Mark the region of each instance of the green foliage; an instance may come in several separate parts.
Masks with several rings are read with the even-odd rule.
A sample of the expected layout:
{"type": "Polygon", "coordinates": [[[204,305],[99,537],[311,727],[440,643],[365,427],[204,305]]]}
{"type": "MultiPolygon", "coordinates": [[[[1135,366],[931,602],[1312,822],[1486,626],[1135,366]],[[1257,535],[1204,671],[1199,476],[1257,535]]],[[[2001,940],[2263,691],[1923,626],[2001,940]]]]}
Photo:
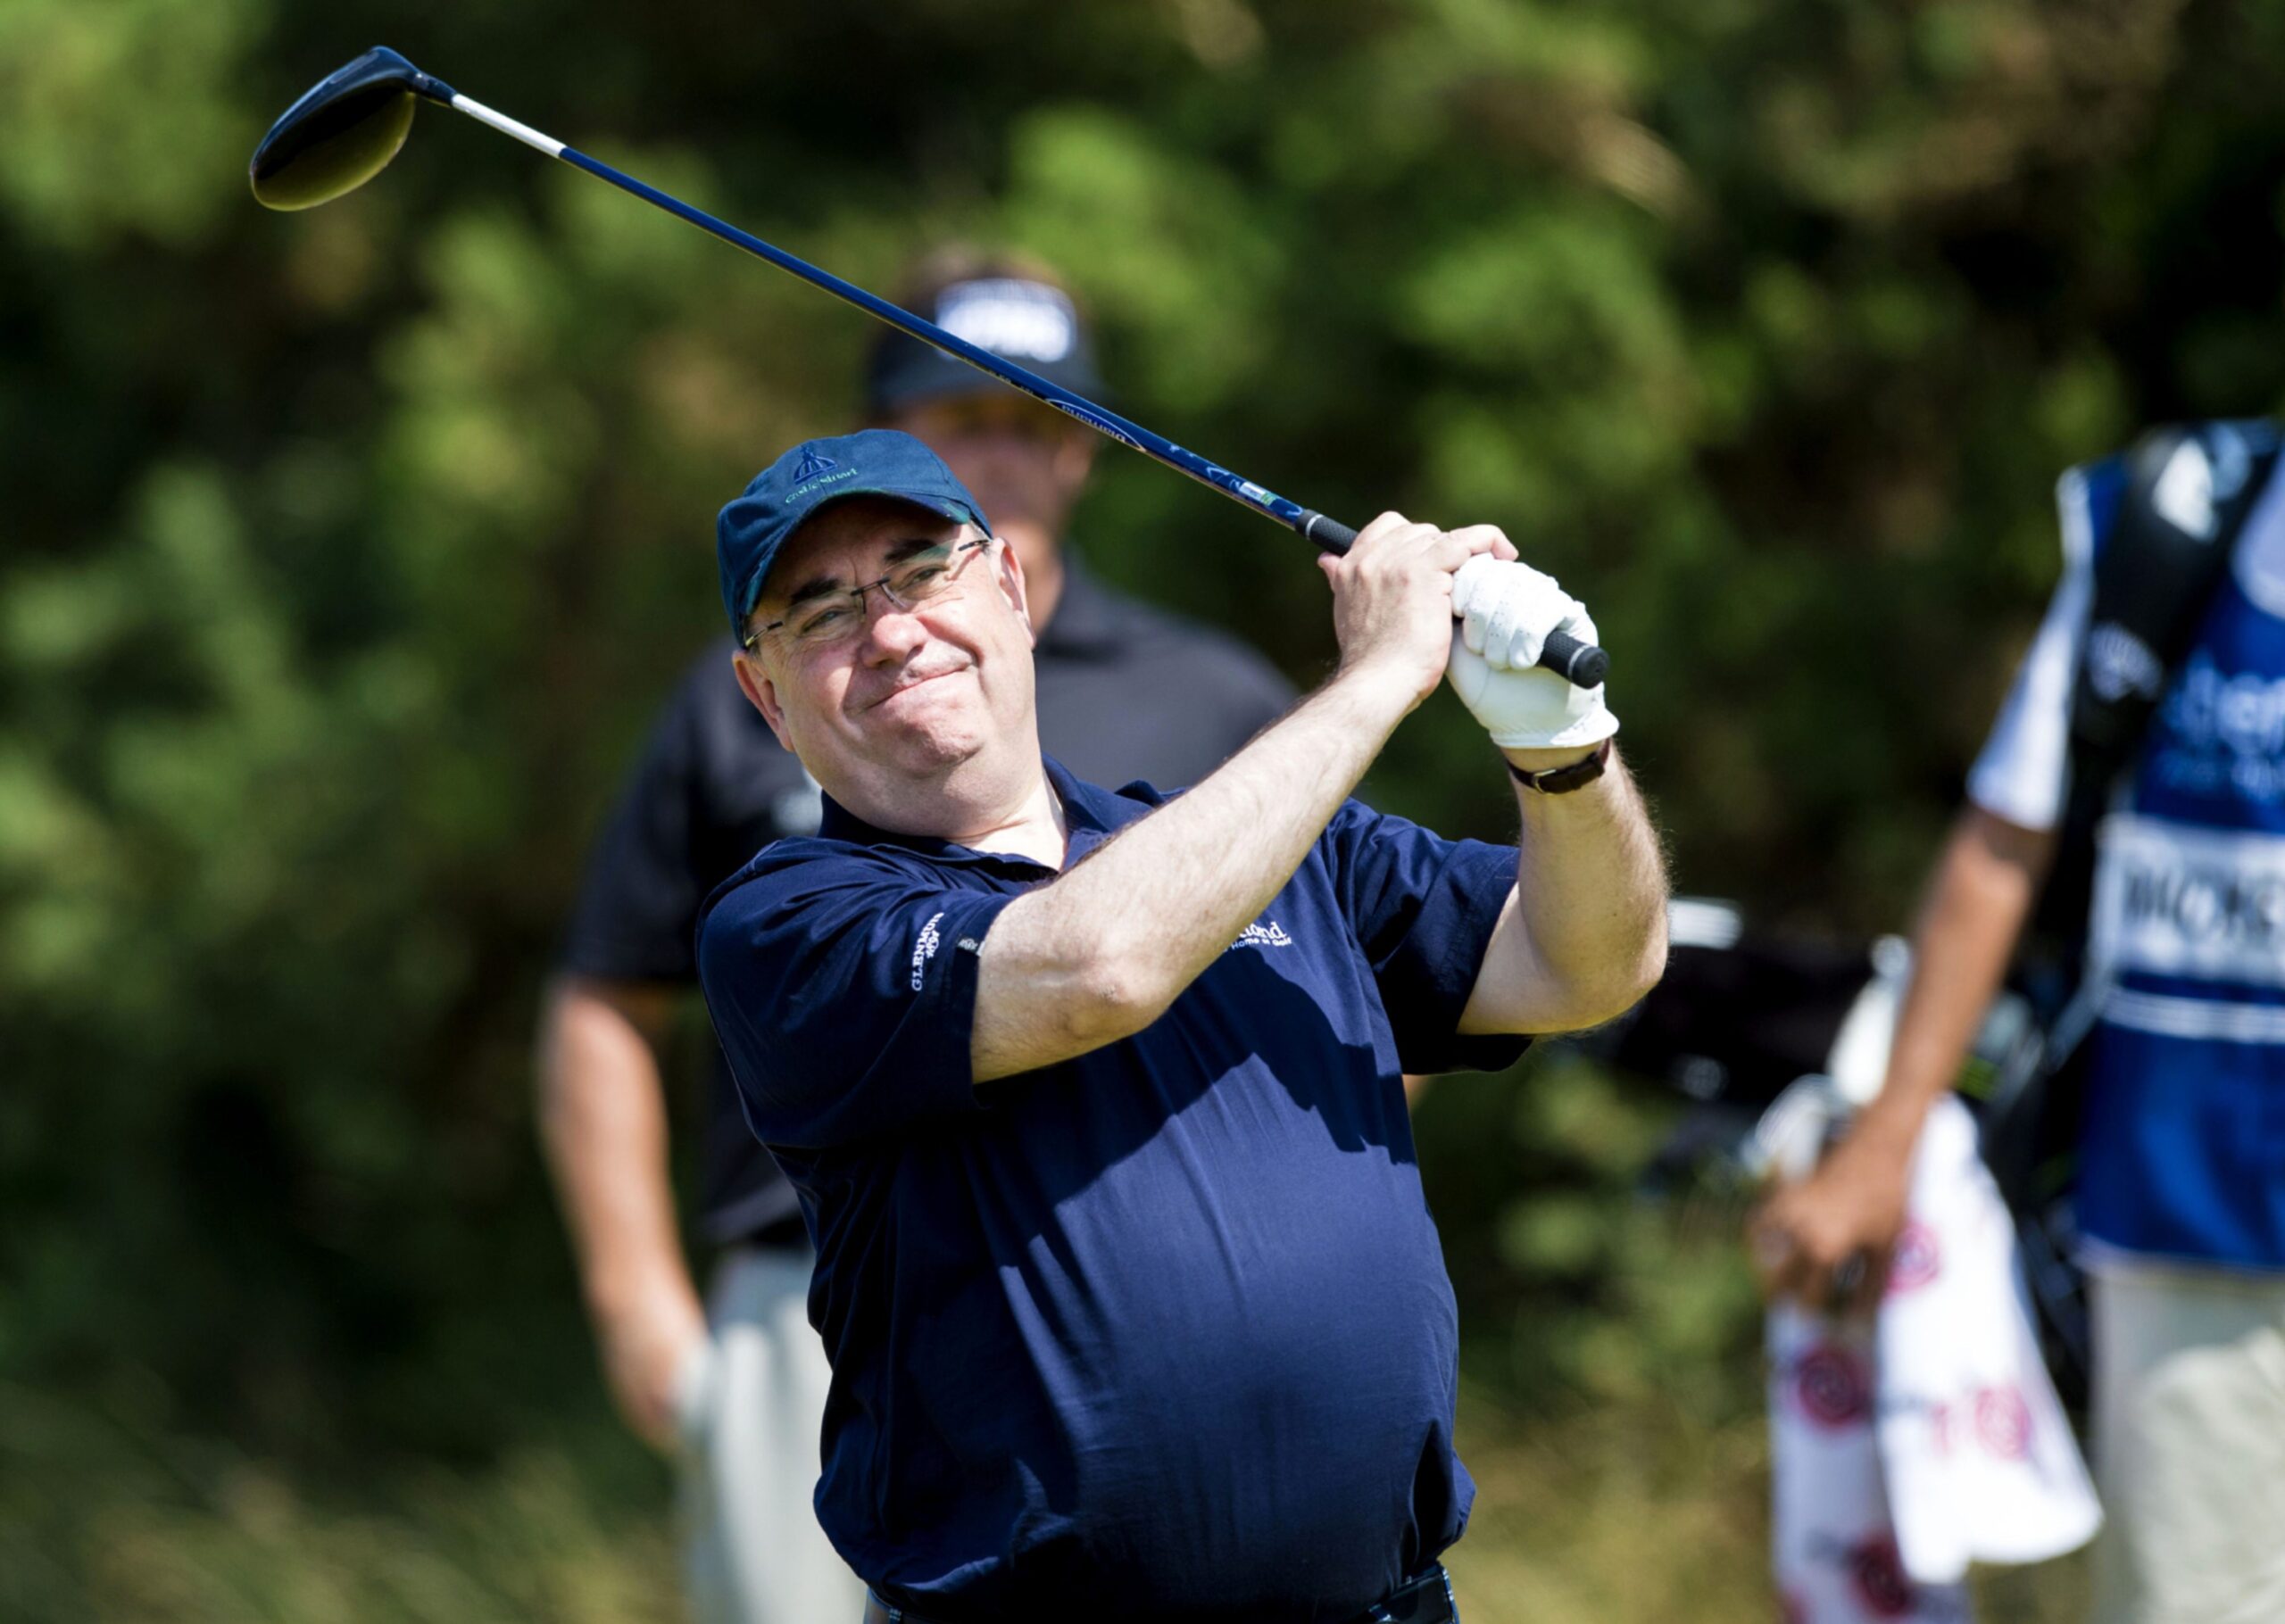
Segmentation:
{"type": "Polygon", "coordinates": [[[12,1620],[98,1618],[134,1624],[299,1624],[331,1620],[508,1624],[541,1618],[577,1624],[664,1624],[682,1618],[668,1531],[654,1516],[630,1515],[657,1490],[614,1468],[615,1443],[570,1428],[552,1446],[511,1448],[476,1475],[433,1463],[395,1473],[299,1480],[226,1443],[170,1431],[163,1389],[150,1372],[127,1370],[97,1395],[69,1400],[0,1384],[0,1613],[12,1620]]]}
{"type": "Polygon", "coordinates": [[[1608,1405],[1636,1408],[1653,1401],[1674,1404],[1714,1425],[1758,1414],[1759,1312],[1736,1240],[1737,1204],[1706,1201],[1682,1208],[1647,1198],[1637,1187],[1641,1172],[1681,1114],[1674,1103],[1652,1099],[1573,1057],[1555,1055],[1498,1079],[1453,1078],[1436,1082],[1415,1114],[1423,1169],[1462,1302],[1471,1370],[1523,1398],[1533,1414],[1568,1415],[1608,1405]]]}
{"type": "MultiPolygon", "coordinates": [[[[783,443],[849,420],[862,319],[679,225],[433,108],[378,185],[308,215],[263,213],[240,177],[267,117],[372,39],[870,286],[946,235],[1029,247],[1067,265],[1101,318],[1108,369],[1131,414],[1315,507],[1499,523],[1591,603],[1617,663],[1613,699],[1689,888],[1739,894],[1769,915],[1861,930],[1899,920],[1997,690],[2053,576],[2052,476],[2156,418],[2271,410],[2280,396],[2278,19],[2269,9],[1967,0],[1909,8],[1787,0],[1163,0],[1081,8],[1024,0],[872,7],[276,6],[261,0],[15,0],[0,10],[0,1339],[1,1484],[47,1483],[46,1503],[0,1504],[0,1613],[73,1617],[78,1586],[212,1533],[179,1512],[183,1471],[137,1450],[220,1450],[238,1463],[189,1475],[252,1520],[157,1588],[104,1579],[118,1616],[320,1616],[385,1592],[374,1616],[567,1616],[519,1506],[569,1539],[657,1496],[630,1445],[596,1443],[593,1370],[530,1139],[525,1055],[538,984],[588,836],[670,675],[715,631],[710,516],[783,443]],[[412,1523],[325,1496],[351,1477],[432,1500],[442,1578],[373,1578],[412,1523]],[[300,1578],[248,1578],[287,1545],[313,1554],[300,1578]]],[[[1750,1485],[1753,1310],[1720,1225],[1683,1226],[1631,1193],[1664,1114],[1589,1071],[1439,1084],[1421,1126],[1483,1397],[1603,1455],[1566,1482],[1580,1495],[1647,1493],[1693,1541],[1746,1537],[1675,1484],[1750,1485]],[[1673,1416],[1715,1441],[1659,1453],[1673,1416]]],[[[1251,636],[1305,680],[1331,655],[1319,582],[1293,541],[1137,458],[1108,457],[1080,542],[1109,576],[1251,636]]],[[[1371,786],[1378,800],[1457,833],[1500,833],[1512,814],[1472,724],[1441,697],[1407,725],[1371,786]]],[[[1684,1591],[1598,1587],[1541,1567],[1533,1584],[1633,1617],[1693,1610],[1684,1591]]],[[[1625,1546],[1582,1532],[1579,1561],[1635,1562],[1625,1546]]]]}

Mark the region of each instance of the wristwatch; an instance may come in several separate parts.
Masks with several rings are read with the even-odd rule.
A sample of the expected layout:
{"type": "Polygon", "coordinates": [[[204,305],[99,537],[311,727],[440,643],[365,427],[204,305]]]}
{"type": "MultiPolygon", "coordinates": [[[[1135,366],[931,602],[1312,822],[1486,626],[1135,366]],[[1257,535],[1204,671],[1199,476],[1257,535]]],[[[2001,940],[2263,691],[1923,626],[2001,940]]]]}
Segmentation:
{"type": "Polygon", "coordinates": [[[1508,764],[1508,770],[1518,784],[1542,794],[1556,795],[1575,791],[1602,776],[1606,772],[1613,742],[1607,737],[1586,758],[1566,766],[1528,772],[1508,764]]]}

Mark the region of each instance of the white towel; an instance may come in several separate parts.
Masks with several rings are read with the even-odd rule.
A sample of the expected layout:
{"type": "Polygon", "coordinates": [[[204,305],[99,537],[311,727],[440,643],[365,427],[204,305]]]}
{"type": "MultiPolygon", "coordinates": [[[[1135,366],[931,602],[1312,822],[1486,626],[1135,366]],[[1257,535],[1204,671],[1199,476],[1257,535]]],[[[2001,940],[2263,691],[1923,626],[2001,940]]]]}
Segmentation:
{"type": "MultiPolygon", "coordinates": [[[[1977,1152],[1975,1122],[1959,1101],[1947,1097],[1931,1113],[1915,1152],[1907,1219],[1876,1322],[1835,1321],[1781,1304],[1768,1316],[1774,1495],[1774,1558],[1790,1624],[1873,1624],[1876,1621],[1957,1624],[1972,1617],[1964,1581],[1971,1561],[2017,1563],[2044,1560],[2084,1544],[2101,1520],[2090,1482],[2039,1353],[2015,1263],[2013,1222],[1977,1152]]],[[[1815,1105],[1792,1106],[1792,1129],[1804,1132],[1835,1098],[1828,1083],[1815,1105]]]]}
{"type": "Polygon", "coordinates": [[[1962,1577],[1971,1561],[2014,1564],[2044,1561],[2091,1539],[2102,1519],[2090,1478],[2040,1352],[2016,1258],[2014,1222],[1978,1150],[1976,1123],[1961,1102],[1947,1096],[1930,1112],[1915,1151],[1909,1221],[1897,1249],[1878,1322],[1880,1449],[1905,1569],[1917,1579],[1947,1580],[1962,1577]]]}

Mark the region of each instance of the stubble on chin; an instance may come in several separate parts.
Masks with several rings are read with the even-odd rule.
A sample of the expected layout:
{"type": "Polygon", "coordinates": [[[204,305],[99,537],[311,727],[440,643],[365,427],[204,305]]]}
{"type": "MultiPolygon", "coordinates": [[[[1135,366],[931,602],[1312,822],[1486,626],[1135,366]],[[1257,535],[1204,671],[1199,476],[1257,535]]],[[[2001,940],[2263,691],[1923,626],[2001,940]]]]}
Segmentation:
{"type": "Polygon", "coordinates": [[[990,719],[978,694],[970,694],[963,703],[948,694],[940,699],[893,698],[886,706],[876,708],[866,716],[877,741],[887,744],[893,757],[905,770],[917,775],[935,775],[976,756],[988,741],[990,719]],[[910,707],[910,715],[902,714],[899,706],[910,707]]]}

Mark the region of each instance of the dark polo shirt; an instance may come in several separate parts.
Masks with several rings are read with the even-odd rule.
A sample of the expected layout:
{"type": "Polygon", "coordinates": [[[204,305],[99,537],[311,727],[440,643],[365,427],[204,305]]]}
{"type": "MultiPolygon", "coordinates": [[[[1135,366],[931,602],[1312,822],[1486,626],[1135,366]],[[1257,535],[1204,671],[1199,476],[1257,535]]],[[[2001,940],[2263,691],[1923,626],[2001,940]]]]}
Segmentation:
{"type": "MultiPolygon", "coordinates": [[[[1072,1060],[976,1089],[969,1060],[979,959],[1001,910],[1058,874],[1035,861],[871,829],[827,800],[820,834],[768,846],[709,901],[699,935],[700,975],[749,1118],[793,1181],[818,1252],[809,1305],[833,1364],[817,1512],[850,1565],[889,1602],[946,1621],[1072,1618],[1318,1624],[1358,1616],[1459,1537],[1473,1489],[1453,1451],[1457,1311],[1416,1164],[1401,1073],[1507,1065],[1526,1040],[1461,1036],[1457,1026],[1516,869],[1514,849],[1450,841],[1349,802],[1274,900],[1148,1029],[1072,1060]]],[[[1109,793],[1048,763],[1076,861],[1162,801],[1146,784],[1109,793]]]]}
{"type": "MultiPolygon", "coordinates": [[[[727,636],[694,665],[654,727],[645,751],[594,853],[561,954],[563,970],[610,980],[691,984],[696,982],[693,947],[701,901],[768,841],[818,829],[819,793],[736,687],[727,636]]],[[[1186,785],[1202,778],[1289,705],[1293,691],[1264,659],[1233,638],[1137,602],[1095,582],[1066,553],[1066,587],[1035,652],[1042,747],[1091,780],[1186,785]]],[[[744,1123],[727,1072],[716,1066],[705,1143],[699,1221],[706,1238],[719,1244],[799,1232],[794,1195],[744,1123]]]]}

